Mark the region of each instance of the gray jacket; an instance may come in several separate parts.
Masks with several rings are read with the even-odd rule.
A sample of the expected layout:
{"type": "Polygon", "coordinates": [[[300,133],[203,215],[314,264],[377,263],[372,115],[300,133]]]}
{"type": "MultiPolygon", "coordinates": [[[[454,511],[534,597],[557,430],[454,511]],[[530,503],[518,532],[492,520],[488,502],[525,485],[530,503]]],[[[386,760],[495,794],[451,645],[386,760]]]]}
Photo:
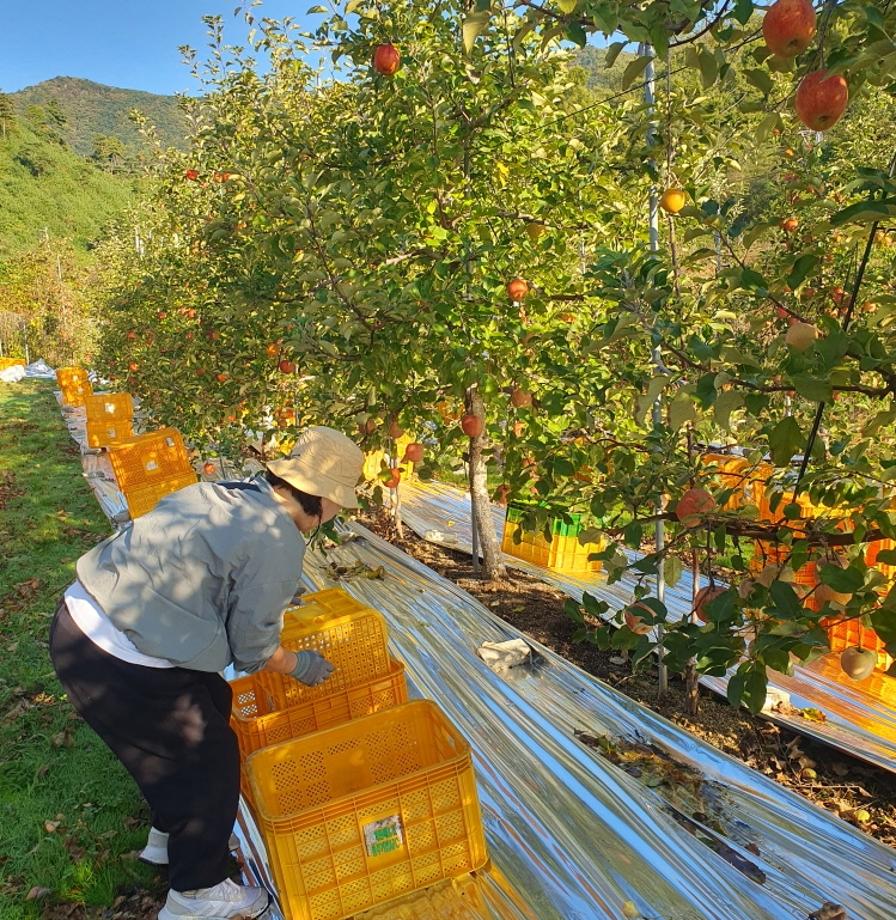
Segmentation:
{"type": "Polygon", "coordinates": [[[256,478],[251,489],[243,482],[232,488],[208,481],[187,487],[163,498],[152,511],[136,519],[130,527],[104,540],[77,561],[77,577],[118,629],[122,630],[141,653],[168,660],[180,667],[209,672],[220,671],[231,663],[248,673],[260,669],[278,647],[284,610],[299,588],[305,544],[293,521],[277,501],[268,482],[256,478]]]}

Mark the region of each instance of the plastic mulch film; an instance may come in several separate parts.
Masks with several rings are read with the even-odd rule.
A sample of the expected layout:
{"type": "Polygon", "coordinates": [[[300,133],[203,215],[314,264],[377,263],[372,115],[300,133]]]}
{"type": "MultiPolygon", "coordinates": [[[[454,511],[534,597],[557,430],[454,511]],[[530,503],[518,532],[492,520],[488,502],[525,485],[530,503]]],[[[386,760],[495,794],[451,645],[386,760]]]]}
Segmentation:
{"type": "MultiPolygon", "coordinates": [[[[804,666],[795,666],[792,676],[772,672],[770,676],[769,705],[762,714],[779,724],[881,767],[896,772],[896,679],[880,672],[859,683],[845,679],[833,654],[804,666]],[[804,717],[804,712],[811,716],[822,712],[822,720],[804,717]]],[[[471,553],[471,532],[468,494],[455,487],[443,484],[413,481],[402,485],[402,520],[418,534],[435,543],[471,553]]],[[[610,586],[601,573],[577,577],[506,556],[507,563],[561,589],[578,600],[585,590],[617,609],[632,602],[634,579],[624,578],[610,586]]],[[[667,588],[666,602],[671,618],[687,615],[691,610],[692,583],[690,573],[686,571],[675,588],[667,588]]],[[[701,677],[701,684],[725,696],[727,677],[701,677]]],[[[504,509],[493,504],[492,509],[497,532],[501,534],[504,524],[504,509]]],[[[709,583],[701,578],[700,587],[709,583]]]]}
{"type": "MultiPolygon", "coordinates": [[[[305,580],[314,589],[335,584],[387,615],[394,654],[405,663],[412,695],[434,699],[471,742],[492,864],[473,878],[392,904],[372,916],[439,920],[453,916],[501,920],[585,920],[620,917],[635,906],[650,920],[772,920],[804,918],[828,900],[844,905],[851,920],[882,920],[891,916],[896,894],[896,854],[855,829],[702,742],[533,642],[533,663],[498,676],[475,655],[481,642],[519,638],[520,634],[450,582],[359,526],[351,525],[353,539],[324,556],[316,549],[306,555],[305,580]]],[[[270,874],[261,840],[248,809],[241,808],[238,828],[247,875],[269,883],[270,874]]]]}
{"type": "Polygon", "coordinates": [[[889,917],[896,893],[896,854],[853,827],[724,754],[524,637],[534,652],[533,664],[497,675],[475,656],[483,641],[499,642],[523,636],[461,589],[361,527],[350,526],[360,538],[328,552],[325,564],[317,551],[306,556],[306,573],[318,588],[337,583],[333,572],[351,572],[340,587],[384,613],[389,623],[394,655],[405,662],[412,691],[437,701],[473,745],[491,855],[539,918],[618,917],[620,901],[633,899],[646,917],[804,918],[827,899],[844,905],[850,917],[889,917]]]}

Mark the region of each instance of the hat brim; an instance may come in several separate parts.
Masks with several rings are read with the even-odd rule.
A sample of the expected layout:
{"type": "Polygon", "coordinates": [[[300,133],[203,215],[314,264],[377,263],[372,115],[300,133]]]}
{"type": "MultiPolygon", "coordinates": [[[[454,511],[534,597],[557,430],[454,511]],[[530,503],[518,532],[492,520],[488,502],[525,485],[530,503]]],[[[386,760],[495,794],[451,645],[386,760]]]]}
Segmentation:
{"type": "Polygon", "coordinates": [[[317,474],[314,478],[305,476],[301,472],[294,469],[290,458],[272,461],[266,464],[267,469],[297,489],[310,495],[326,498],[334,502],[343,508],[352,510],[360,507],[355,490],[322,474],[317,474]]]}

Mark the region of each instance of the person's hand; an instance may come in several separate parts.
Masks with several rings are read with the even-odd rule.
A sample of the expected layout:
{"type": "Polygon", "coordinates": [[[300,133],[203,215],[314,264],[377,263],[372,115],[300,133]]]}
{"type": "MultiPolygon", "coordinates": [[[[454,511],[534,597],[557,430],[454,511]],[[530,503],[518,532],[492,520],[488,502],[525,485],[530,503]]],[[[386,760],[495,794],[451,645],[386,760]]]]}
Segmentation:
{"type": "Polygon", "coordinates": [[[301,651],[296,654],[297,661],[296,666],[290,673],[298,681],[307,686],[316,686],[327,680],[334,671],[334,665],[316,651],[301,651]]]}

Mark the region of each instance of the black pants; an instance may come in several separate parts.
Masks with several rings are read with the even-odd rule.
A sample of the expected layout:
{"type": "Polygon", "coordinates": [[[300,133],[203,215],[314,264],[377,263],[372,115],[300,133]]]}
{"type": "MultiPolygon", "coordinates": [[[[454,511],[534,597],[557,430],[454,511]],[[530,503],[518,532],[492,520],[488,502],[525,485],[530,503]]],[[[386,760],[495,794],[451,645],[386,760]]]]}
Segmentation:
{"type": "Polygon", "coordinates": [[[57,674],[74,707],[131,773],[152,811],[154,827],[169,833],[169,884],[176,892],[210,887],[228,878],[230,863],[228,840],[237,814],[239,795],[239,760],[237,740],[229,725],[232,690],[219,675],[179,668],[161,669],[141,666],[119,660],[100,649],[82,633],[62,601],[51,627],[50,654],[57,674]]]}

